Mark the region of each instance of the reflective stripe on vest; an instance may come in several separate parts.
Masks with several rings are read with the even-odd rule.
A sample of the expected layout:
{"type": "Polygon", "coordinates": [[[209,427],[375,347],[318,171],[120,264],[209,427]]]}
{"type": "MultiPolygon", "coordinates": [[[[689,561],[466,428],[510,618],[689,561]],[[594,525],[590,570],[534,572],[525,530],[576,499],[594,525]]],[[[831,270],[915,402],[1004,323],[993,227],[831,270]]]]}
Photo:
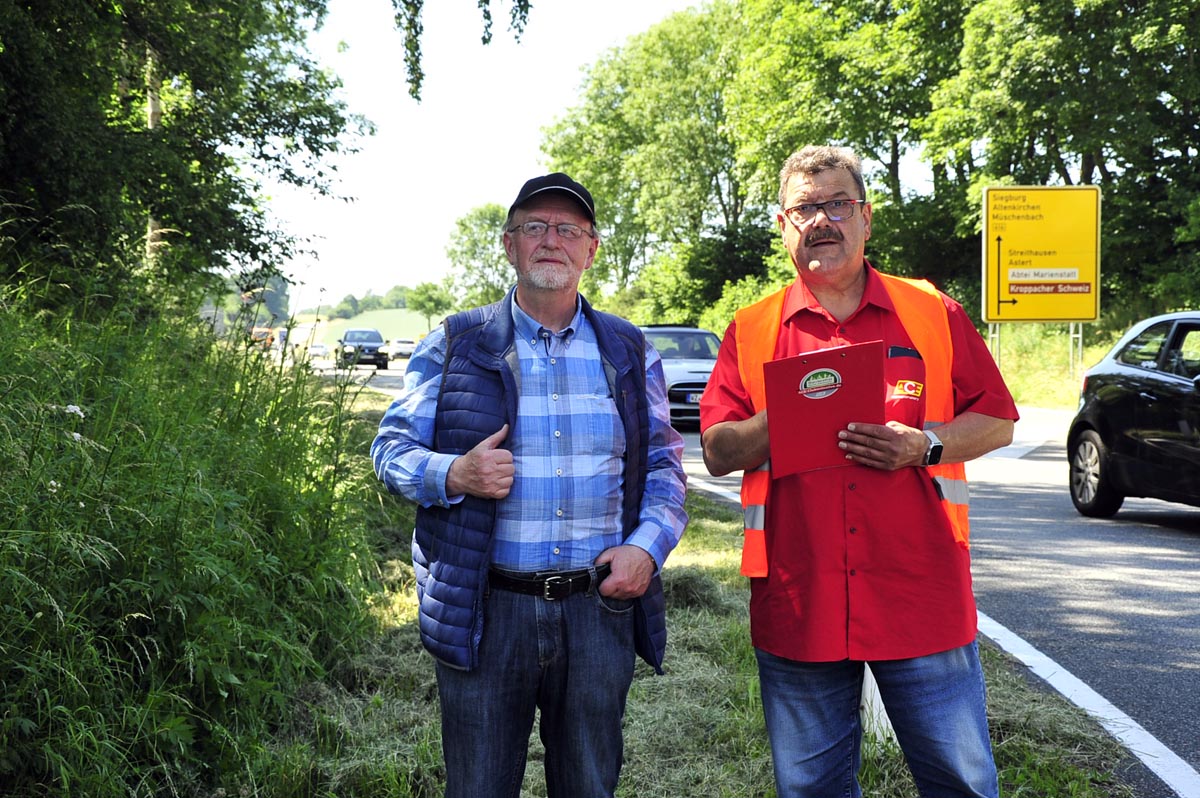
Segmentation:
{"type": "MultiPolygon", "coordinates": [[[[929,282],[880,274],[902,324],[925,363],[926,428],[936,427],[953,418],[953,391],[951,377],[953,353],[948,314],[939,294],[929,282]]],[[[735,313],[735,328],[739,373],[756,413],[765,408],[765,382],[763,378],[763,363],[774,358],[786,293],[783,289],[735,313]]],[[[754,470],[744,472],[741,493],[744,523],[744,535],[741,574],[751,577],[762,577],[768,574],[765,525],[770,479],[769,460],[754,470]]],[[[967,548],[969,537],[968,511],[969,495],[964,463],[930,466],[923,469],[932,479],[956,540],[967,548]]]]}

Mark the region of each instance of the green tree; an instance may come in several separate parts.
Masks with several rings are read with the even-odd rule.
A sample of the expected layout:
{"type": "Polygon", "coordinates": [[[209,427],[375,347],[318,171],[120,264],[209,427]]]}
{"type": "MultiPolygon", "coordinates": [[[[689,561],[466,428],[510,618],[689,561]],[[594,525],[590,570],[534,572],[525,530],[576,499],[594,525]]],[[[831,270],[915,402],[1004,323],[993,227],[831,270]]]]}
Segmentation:
{"type": "MultiPolygon", "coordinates": [[[[420,37],[423,32],[421,17],[426,0],[392,0],[396,13],[396,27],[404,32],[405,63],[409,93],[415,99],[419,100],[424,77],[421,61],[420,37]]],[[[518,41],[523,32],[532,4],[531,0],[513,0],[509,15],[509,27],[518,41]]],[[[483,19],[482,43],[486,45],[491,42],[493,18],[491,11],[491,0],[476,0],[483,19]]]]}
{"type": "Polygon", "coordinates": [[[329,311],[328,316],[331,318],[349,319],[360,314],[359,300],[351,294],[347,294],[341,301],[341,302],[329,311]]]}
{"type": "Polygon", "coordinates": [[[427,329],[432,330],[432,318],[446,314],[454,305],[454,301],[450,292],[445,286],[428,282],[419,284],[409,292],[408,301],[408,307],[426,318],[427,329]]]}
{"type": "Polygon", "coordinates": [[[744,57],[729,90],[732,125],[737,132],[740,157],[753,167],[763,190],[774,201],[779,169],[785,157],[805,144],[844,144],[883,169],[879,178],[891,203],[904,200],[901,166],[903,158],[921,143],[914,127],[929,112],[933,88],[954,74],[961,41],[961,20],[967,6],[962,0],[846,0],[842,3],[823,0],[800,4],[779,0],[743,0],[744,57]]]}
{"type": "Polygon", "coordinates": [[[390,308],[403,308],[407,307],[407,297],[409,290],[407,287],[398,285],[391,288],[385,295],[383,301],[385,307],[390,308]]]}
{"type": "Polygon", "coordinates": [[[369,291],[365,296],[360,299],[358,303],[358,309],[359,313],[363,313],[375,310],[383,309],[385,307],[384,298],[369,291]]]}
{"type": "MultiPolygon", "coordinates": [[[[1099,184],[1103,194],[1102,243],[1103,304],[1116,327],[1147,313],[1200,303],[1200,241],[1188,232],[1200,205],[1199,142],[1194,133],[1200,123],[1200,72],[1194,67],[1200,54],[1200,1],[1151,0],[1135,4],[1114,0],[1081,3],[1057,0],[1034,4],[1015,0],[986,0],[974,6],[966,19],[960,72],[941,86],[923,132],[935,173],[968,188],[972,206],[978,206],[978,189],[993,184],[1052,185],[1099,184]]],[[[977,218],[968,215],[960,226],[978,234],[977,218]]]]}
{"type": "MultiPolygon", "coordinates": [[[[162,285],[189,274],[215,274],[233,262],[250,271],[271,265],[291,244],[269,226],[255,197],[260,176],[330,192],[325,156],[350,149],[346,135],[367,129],[332,96],[337,81],[313,63],[304,50],[305,20],[322,21],[325,0],[278,2],[142,0],[118,4],[83,4],[61,0],[0,1],[0,191],[10,203],[20,248],[61,277],[103,277],[116,286],[138,269],[162,285]],[[153,245],[153,259],[140,264],[130,257],[142,240],[153,245]],[[104,264],[102,270],[76,268],[65,252],[104,264]]],[[[4,259],[9,276],[15,259],[4,259]]]]}
{"type": "Polygon", "coordinates": [[[655,254],[677,244],[694,245],[715,229],[717,237],[734,236],[754,209],[748,206],[744,172],[735,158],[736,149],[727,118],[725,91],[739,66],[740,28],[733,3],[716,1],[701,11],[678,12],[607,55],[589,70],[581,102],[550,130],[543,147],[555,167],[571,173],[589,187],[596,199],[603,243],[589,283],[624,289],[655,254]]]}
{"type": "Polygon", "coordinates": [[[469,307],[489,304],[502,298],[515,280],[515,272],[506,255],[501,236],[508,211],[498,204],[488,204],[473,209],[455,221],[455,230],[445,251],[452,268],[450,279],[450,290],[458,307],[469,307]]]}
{"type": "MultiPolygon", "coordinates": [[[[7,244],[0,251],[0,276],[8,280],[51,278],[56,290],[46,295],[47,304],[66,304],[84,292],[116,298],[123,288],[150,282],[172,292],[184,291],[183,281],[198,274],[216,288],[225,272],[270,270],[291,255],[297,243],[269,223],[259,200],[260,181],[266,177],[325,193],[333,192],[335,173],[327,156],[354,150],[356,137],[372,129],[335,97],[338,80],[311,60],[306,49],[307,32],[323,23],[328,0],[126,0],[120,3],[81,3],[76,0],[0,0],[0,220],[7,244]]],[[[418,97],[422,0],[394,0],[397,26],[404,32],[412,93],[418,97]]],[[[528,1],[514,0],[509,25],[519,37],[529,8],[528,1]]],[[[485,44],[491,37],[491,1],[480,0],[485,44]]]]}

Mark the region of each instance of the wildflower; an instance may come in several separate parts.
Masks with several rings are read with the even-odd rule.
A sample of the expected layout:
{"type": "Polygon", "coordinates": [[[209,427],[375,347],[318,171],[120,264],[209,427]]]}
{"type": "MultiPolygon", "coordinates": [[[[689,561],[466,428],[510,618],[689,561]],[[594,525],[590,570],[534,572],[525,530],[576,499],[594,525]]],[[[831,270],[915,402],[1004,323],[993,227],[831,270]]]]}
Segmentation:
{"type": "Polygon", "coordinates": [[[55,480],[50,480],[48,484],[48,488],[50,493],[55,493],[58,491],[59,485],[55,480]]]}
{"type": "Polygon", "coordinates": [[[71,404],[72,405],[68,405],[63,409],[67,413],[72,413],[78,415],[82,419],[86,418],[84,413],[79,406],[71,404]]]}
{"type": "Polygon", "coordinates": [[[82,435],[77,432],[72,432],[72,436],[75,442],[82,442],[82,435]]]}

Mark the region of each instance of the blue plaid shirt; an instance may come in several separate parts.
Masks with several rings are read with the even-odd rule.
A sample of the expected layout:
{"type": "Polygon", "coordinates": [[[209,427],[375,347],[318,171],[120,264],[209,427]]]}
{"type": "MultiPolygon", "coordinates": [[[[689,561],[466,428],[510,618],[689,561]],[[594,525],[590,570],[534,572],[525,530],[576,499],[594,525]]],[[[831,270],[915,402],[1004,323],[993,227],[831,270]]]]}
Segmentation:
{"type": "MultiPolygon", "coordinates": [[[[521,386],[517,423],[503,444],[513,452],[515,475],[510,495],[498,502],[492,559],[495,566],[516,571],[568,570],[587,567],[603,550],[626,542],[648,551],[660,568],[679,540],[688,519],[683,508],[686,480],[681,464],[683,440],[670,424],[661,360],[651,345],[646,345],[647,390],[650,407],[647,474],[638,527],[624,540],[621,525],[625,434],[604,373],[594,330],[579,308],[569,327],[552,335],[513,303],[521,386]]],[[[425,506],[451,506],[463,497],[446,495],[446,475],[456,455],[432,452],[435,410],[446,352],[445,328],[439,326],[417,345],[406,371],[404,390],[383,417],[373,450],[374,469],[389,489],[425,506]]]]}

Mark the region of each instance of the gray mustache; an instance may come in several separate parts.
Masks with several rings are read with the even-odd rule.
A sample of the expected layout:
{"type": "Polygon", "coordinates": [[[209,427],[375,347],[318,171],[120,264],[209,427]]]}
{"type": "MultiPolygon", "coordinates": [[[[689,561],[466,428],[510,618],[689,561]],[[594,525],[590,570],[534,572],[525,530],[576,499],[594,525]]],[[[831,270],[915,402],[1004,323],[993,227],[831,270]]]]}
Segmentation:
{"type": "Polygon", "coordinates": [[[841,241],[842,237],[836,230],[828,229],[816,231],[806,237],[805,244],[810,245],[826,240],[841,241]]]}

